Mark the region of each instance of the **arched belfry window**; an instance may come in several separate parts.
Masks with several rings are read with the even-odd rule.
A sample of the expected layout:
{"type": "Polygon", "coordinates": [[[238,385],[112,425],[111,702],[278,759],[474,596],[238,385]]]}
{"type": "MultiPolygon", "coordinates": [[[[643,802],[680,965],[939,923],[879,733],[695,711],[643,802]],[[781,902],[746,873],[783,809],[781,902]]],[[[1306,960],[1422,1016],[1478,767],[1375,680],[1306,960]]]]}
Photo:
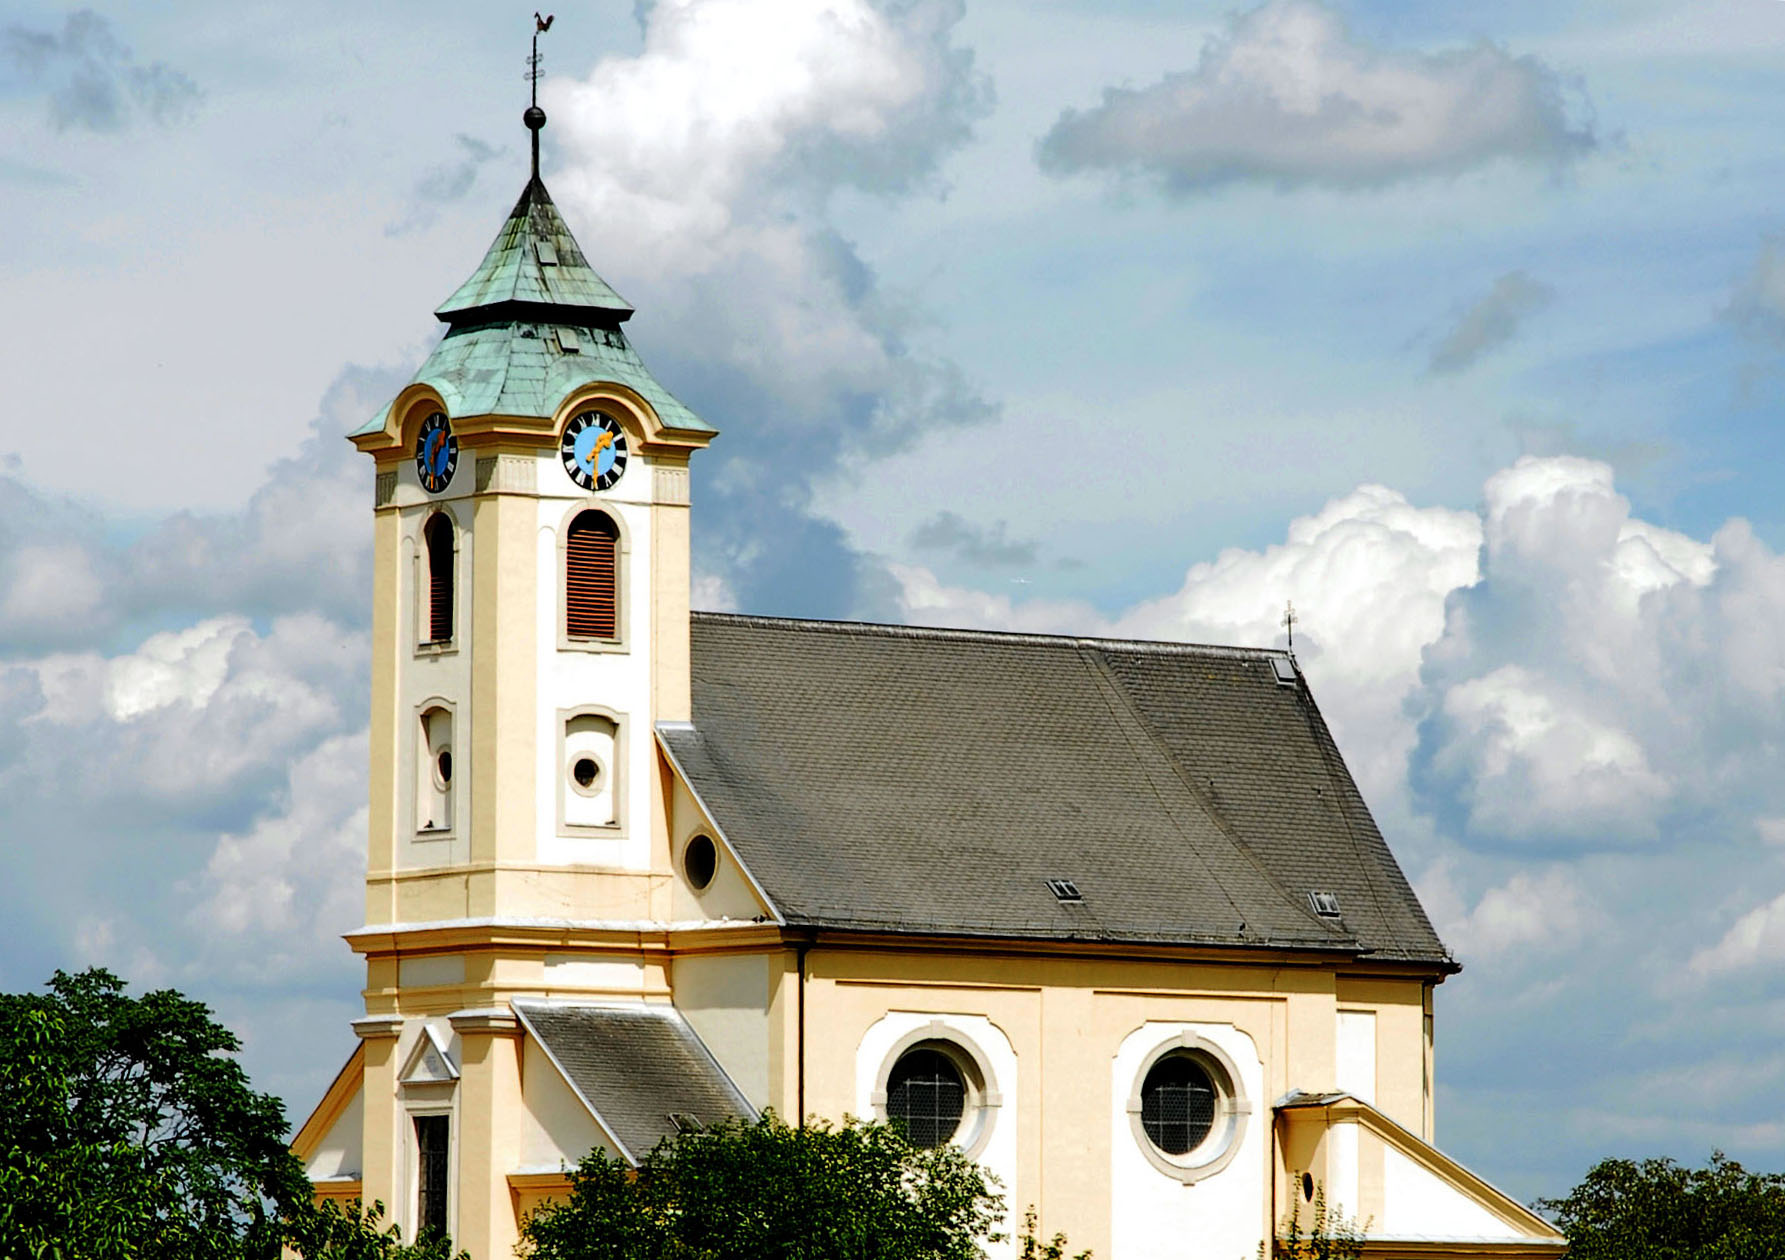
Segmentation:
{"type": "Polygon", "coordinates": [[[423,529],[427,566],[426,643],[447,643],[453,638],[455,543],[452,520],[441,511],[430,517],[423,529]]]}
{"type": "Polygon", "coordinates": [[[617,584],[618,530],[611,518],[599,511],[589,510],[578,514],[569,525],[566,538],[566,634],[570,639],[607,640],[617,637],[618,619],[617,584]]]}

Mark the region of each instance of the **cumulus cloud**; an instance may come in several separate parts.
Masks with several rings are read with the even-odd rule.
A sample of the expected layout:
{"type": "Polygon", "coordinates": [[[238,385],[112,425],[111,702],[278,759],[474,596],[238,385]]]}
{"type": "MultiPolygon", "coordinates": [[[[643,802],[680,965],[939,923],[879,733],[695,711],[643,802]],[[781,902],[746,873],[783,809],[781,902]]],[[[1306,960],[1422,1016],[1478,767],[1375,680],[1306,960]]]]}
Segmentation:
{"type": "Polygon", "coordinates": [[[1443,938],[1466,964],[1522,950],[1548,954],[1575,947],[1585,938],[1608,925],[1608,915],[1574,870],[1563,865],[1516,871],[1505,881],[1482,892],[1473,907],[1465,908],[1447,863],[1441,863],[1423,879],[1418,891],[1443,938]]]}
{"type": "Polygon", "coordinates": [[[1360,188],[1415,177],[1458,173],[1501,158],[1559,167],[1596,146],[1590,121],[1582,121],[1560,76],[1533,56],[1516,56],[1489,42],[1429,53],[1375,48],[1352,34],[1338,13],[1319,0],[1274,0],[1231,18],[1225,30],[1206,45],[1196,69],[1172,74],[1147,88],[1108,87],[1100,104],[1087,110],[1066,110],[1038,146],[1042,168],[1058,174],[1096,170],[1150,177],[1179,195],[1235,182],[1360,188]]]}
{"type": "Polygon", "coordinates": [[[260,617],[316,611],[343,625],[363,625],[368,615],[370,532],[365,526],[372,471],[341,435],[381,407],[402,383],[397,373],[348,369],[331,387],[300,448],[271,467],[267,479],[240,512],[211,516],[180,513],[162,519],[133,537],[119,538],[87,508],[42,494],[19,479],[0,476],[0,659],[9,654],[105,646],[152,626],[245,612],[260,617]]]}
{"type": "Polygon", "coordinates": [[[1513,271],[1499,277],[1487,294],[1462,310],[1432,350],[1429,370],[1435,374],[1455,373],[1471,365],[1485,354],[1505,344],[1514,337],[1525,320],[1548,305],[1553,299],[1555,290],[1521,271],[1513,271]]]}
{"type": "Polygon", "coordinates": [[[1742,915],[1719,940],[1694,954],[1689,962],[1688,970],[1697,977],[1709,977],[1761,967],[1776,967],[1785,962],[1785,892],[1742,915]]]}
{"type": "Polygon", "coordinates": [[[196,111],[203,94],[187,75],[162,61],[142,62],[119,40],[108,19],[86,8],[69,14],[59,32],[13,24],[0,33],[0,49],[27,82],[47,88],[52,123],[59,130],[78,128],[99,132],[120,132],[140,117],[163,127],[185,121],[196,111]]]}
{"type": "Polygon", "coordinates": [[[974,423],[990,410],[952,362],[914,348],[911,319],[831,221],[828,202],[842,188],[890,198],[935,193],[939,162],[963,142],[989,104],[989,87],[954,36],[964,10],[959,0],[870,5],[866,0],[796,0],[776,6],[771,22],[751,0],[663,0],[642,10],[643,46],[638,55],[604,58],[582,80],[548,78],[540,93],[559,160],[547,177],[573,224],[592,226],[582,242],[596,265],[641,310],[632,327],[659,376],[722,427],[749,432],[749,443],[720,442],[694,468],[704,527],[694,540],[701,569],[722,578],[742,606],[837,615],[873,605],[877,570],[851,549],[840,530],[810,512],[807,485],[849,452],[895,450],[935,427],[974,423]]]}

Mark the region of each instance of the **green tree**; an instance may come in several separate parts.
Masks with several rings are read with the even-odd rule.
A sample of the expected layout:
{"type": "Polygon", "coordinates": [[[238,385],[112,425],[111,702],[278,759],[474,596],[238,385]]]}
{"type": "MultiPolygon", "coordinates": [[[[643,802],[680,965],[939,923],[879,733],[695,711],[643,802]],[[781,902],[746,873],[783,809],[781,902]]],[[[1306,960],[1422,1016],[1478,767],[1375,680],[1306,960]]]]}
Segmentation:
{"type": "Polygon", "coordinates": [[[1273,1252],[1268,1242],[1260,1242],[1257,1254],[1258,1260],[1274,1255],[1279,1260],[1356,1260],[1363,1255],[1364,1229],[1354,1220],[1328,1205],[1322,1185],[1315,1189],[1312,1205],[1312,1219],[1305,1228],[1301,1218],[1301,1204],[1297,1203],[1280,1226],[1273,1252]]]}
{"type": "Polygon", "coordinates": [[[0,994],[0,1255],[10,1260],[260,1260],[291,1244],[308,1260],[437,1260],[449,1248],[403,1250],[394,1233],[377,1229],[378,1216],[314,1207],[310,1182],[286,1144],[287,1122],[278,1098],[253,1091],[235,1057],[240,1043],[203,1005],[168,989],[131,998],[119,978],[101,969],[74,975],[58,972],[42,994],[0,994]]]}
{"type": "MultiPolygon", "coordinates": [[[[1038,1222],[1036,1208],[1032,1205],[1025,1210],[1023,1225],[1019,1237],[1018,1260],[1065,1260],[1068,1244],[1064,1232],[1057,1232],[1050,1240],[1042,1241],[1037,1234],[1038,1222]]],[[[1091,1260],[1092,1254],[1088,1249],[1075,1254],[1071,1260],[1091,1260]]]]}
{"type": "Polygon", "coordinates": [[[839,1126],[818,1122],[794,1129],[769,1112],[755,1122],[732,1121],[665,1139],[634,1169],[601,1151],[592,1152],[573,1172],[570,1198],[532,1214],[523,1226],[522,1252],[533,1260],[921,1260],[978,1260],[1002,1216],[1003,1204],[982,1171],[954,1147],[917,1148],[890,1126],[851,1120],[839,1126]]]}
{"type": "Polygon", "coordinates": [[[1686,1168],[1669,1159],[1630,1160],[1606,1159],[1595,1165],[1566,1198],[1539,1200],[1537,1207],[1552,1217],[1569,1241],[1568,1260],[1770,1260],[1785,1255],[1785,1175],[1753,1173],[1717,1151],[1706,1168],[1686,1168]]]}

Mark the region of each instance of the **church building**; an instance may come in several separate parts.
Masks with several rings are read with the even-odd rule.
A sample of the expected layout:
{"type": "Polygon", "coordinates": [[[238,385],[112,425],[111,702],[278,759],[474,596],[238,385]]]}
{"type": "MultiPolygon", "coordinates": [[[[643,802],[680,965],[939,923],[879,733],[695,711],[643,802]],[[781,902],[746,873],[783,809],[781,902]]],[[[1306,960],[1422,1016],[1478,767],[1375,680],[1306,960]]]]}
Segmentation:
{"type": "Polygon", "coordinates": [[[719,433],[650,374],[624,332],[634,310],[593,270],[537,174],[541,110],[532,108],[533,175],[480,265],[437,311],[446,333],[408,386],[350,438],[374,460],[370,811],[364,924],[346,937],[367,968],[356,1048],[294,1141],[320,1196],[383,1202],[406,1238],[441,1228],[477,1260],[512,1257],[523,1214],[569,1187],[567,1170],[596,1146],[635,1162],[666,1136],[730,1116],[875,1117],[903,1123],[916,1143],[957,1145],[999,1179],[1013,1220],[1034,1204],[1042,1227],[1105,1260],[1242,1260],[1317,1189],[1368,1227],[1368,1257],[1559,1257],[1565,1244],[1548,1224],[1433,1146],[1434,988],[1457,971],[1368,811],[1292,656],[1281,651],[708,614],[690,611],[690,464],[719,433]]]}

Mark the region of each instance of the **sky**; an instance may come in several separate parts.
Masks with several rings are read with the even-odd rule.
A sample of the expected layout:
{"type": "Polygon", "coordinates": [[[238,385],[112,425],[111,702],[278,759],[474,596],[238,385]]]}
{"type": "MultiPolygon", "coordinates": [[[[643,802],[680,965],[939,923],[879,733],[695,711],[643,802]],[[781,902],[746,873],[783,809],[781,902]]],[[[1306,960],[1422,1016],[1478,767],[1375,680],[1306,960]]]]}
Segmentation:
{"type": "MultiPolygon", "coordinates": [[[[1297,0],[605,0],[561,12],[543,42],[544,178],[597,269],[639,310],[628,331],[659,379],[723,433],[694,466],[696,604],[748,612],[1274,645],[1290,600],[1303,667],[1384,832],[1464,971],[1438,990],[1438,1144],[1520,1198],[1563,1193],[1601,1156],[1732,1157],[1785,1169],[1785,497],[1785,145],[1785,5],[1776,0],[1597,0],[1591,3],[1297,0]]],[[[371,467],[341,436],[384,406],[440,336],[432,311],[474,267],[526,179],[523,70],[533,10],[506,3],[56,5],[13,0],[0,15],[0,889],[0,986],[16,991],[89,963],[206,1000],[244,1040],[247,1067],[300,1121],[350,1050],[363,975],[339,935],[359,924],[365,829],[371,467]]]]}

